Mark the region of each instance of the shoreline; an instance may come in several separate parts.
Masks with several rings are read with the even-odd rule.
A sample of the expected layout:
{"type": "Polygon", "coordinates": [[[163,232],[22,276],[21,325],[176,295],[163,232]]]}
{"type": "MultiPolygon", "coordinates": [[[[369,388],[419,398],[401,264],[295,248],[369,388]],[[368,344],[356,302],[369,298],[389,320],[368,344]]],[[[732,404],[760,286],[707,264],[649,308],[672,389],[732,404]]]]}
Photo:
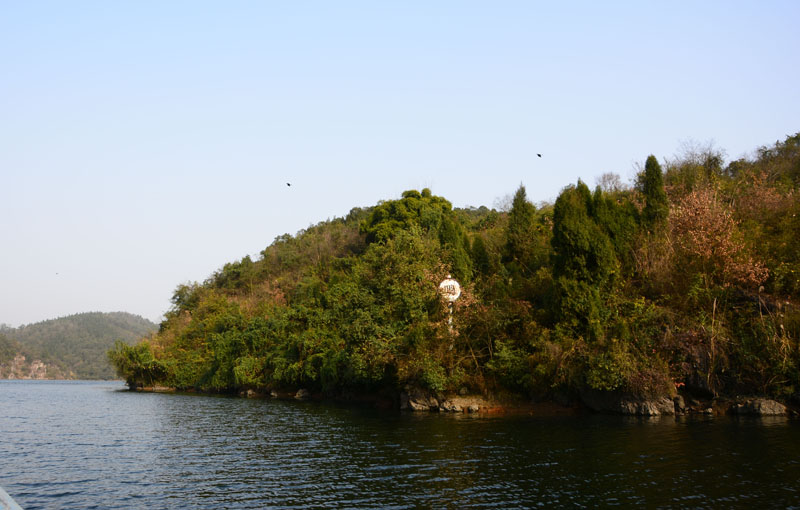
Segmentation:
{"type": "Polygon", "coordinates": [[[783,402],[764,396],[698,398],[687,394],[680,394],[672,398],[644,399],[621,395],[608,394],[604,403],[609,405],[599,405],[586,397],[559,401],[548,399],[535,401],[518,395],[436,394],[416,389],[400,391],[393,395],[345,392],[333,396],[319,392],[313,393],[303,388],[259,391],[251,389],[228,392],[213,392],[190,389],[183,390],[164,386],[148,386],[128,387],[127,391],[186,394],[272,400],[289,400],[340,403],[415,414],[432,413],[455,414],[466,414],[482,416],[577,416],[588,414],[623,415],[637,417],[658,417],[662,416],[685,417],[746,416],[764,417],[769,416],[782,416],[795,419],[800,418],[800,402],[791,401],[783,402]]]}

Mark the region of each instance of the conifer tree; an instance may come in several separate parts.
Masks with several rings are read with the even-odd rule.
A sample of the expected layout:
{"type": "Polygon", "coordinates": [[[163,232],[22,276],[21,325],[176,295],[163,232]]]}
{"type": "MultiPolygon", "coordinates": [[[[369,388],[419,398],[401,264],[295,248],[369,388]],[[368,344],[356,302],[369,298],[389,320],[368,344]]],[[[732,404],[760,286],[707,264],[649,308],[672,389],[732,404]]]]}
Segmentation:
{"type": "Polygon", "coordinates": [[[534,206],[527,199],[525,187],[520,185],[514,196],[511,209],[509,213],[506,235],[505,258],[507,262],[515,262],[522,263],[523,267],[527,263],[529,247],[532,241],[532,231],[536,211],[534,206]]]}
{"type": "Polygon", "coordinates": [[[566,188],[557,198],[554,209],[553,237],[551,241],[554,251],[554,263],[553,272],[555,277],[565,277],[597,284],[605,283],[618,267],[618,262],[612,245],[608,236],[596,222],[590,213],[592,204],[592,194],[583,182],[579,181],[577,185],[566,188]]]}
{"type": "Polygon", "coordinates": [[[490,273],[491,269],[491,264],[488,252],[484,241],[482,235],[476,235],[472,243],[471,252],[472,259],[475,270],[481,274],[486,275],[490,273]]]}
{"type": "Polygon", "coordinates": [[[440,242],[450,262],[453,274],[458,278],[469,281],[472,275],[471,260],[468,253],[468,242],[466,235],[462,226],[448,216],[444,216],[442,220],[439,236],[440,242]]]}
{"type": "Polygon", "coordinates": [[[665,221],[668,215],[669,207],[666,193],[664,188],[663,175],[661,168],[655,156],[651,155],[646,160],[642,186],[642,190],[645,197],[645,205],[642,217],[645,228],[652,230],[665,221]]]}

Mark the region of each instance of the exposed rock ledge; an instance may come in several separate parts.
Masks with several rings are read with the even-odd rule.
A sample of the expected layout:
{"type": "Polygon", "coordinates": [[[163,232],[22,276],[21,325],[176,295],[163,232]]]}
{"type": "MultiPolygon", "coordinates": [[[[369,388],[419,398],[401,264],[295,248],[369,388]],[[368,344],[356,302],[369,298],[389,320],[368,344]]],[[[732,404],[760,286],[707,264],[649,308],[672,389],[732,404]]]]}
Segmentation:
{"type": "Polygon", "coordinates": [[[739,415],[768,416],[781,416],[787,414],[787,408],[782,404],[773,400],[761,398],[753,398],[742,403],[734,404],[731,408],[731,413],[739,415]]]}
{"type": "Polygon", "coordinates": [[[20,354],[16,354],[14,358],[8,362],[0,364],[0,379],[42,380],[47,379],[57,379],[68,378],[74,374],[65,374],[56,366],[47,364],[37,358],[28,362],[24,355],[20,354]]]}
{"type": "Polygon", "coordinates": [[[650,416],[671,415],[675,415],[675,405],[672,399],[668,397],[657,397],[649,399],[638,398],[630,395],[611,392],[603,392],[591,390],[587,390],[581,393],[581,399],[586,406],[593,411],[638,416],[650,416]]]}
{"type": "Polygon", "coordinates": [[[525,402],[509,402],[490,399],[477,395],[468,395],[464,389],[459,395],[435,395],[428,391],[417,389],[407,389],[399,394],[400,410],[424,412],[479,413],[500,414],[518,411],[529,411],[530,404],[525,402]]]}

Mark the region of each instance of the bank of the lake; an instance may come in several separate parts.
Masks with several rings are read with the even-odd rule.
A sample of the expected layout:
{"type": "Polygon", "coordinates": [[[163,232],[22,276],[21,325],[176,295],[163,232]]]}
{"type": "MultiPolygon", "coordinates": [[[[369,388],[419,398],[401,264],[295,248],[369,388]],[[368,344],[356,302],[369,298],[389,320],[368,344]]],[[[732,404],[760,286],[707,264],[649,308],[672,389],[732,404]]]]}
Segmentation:
{"type": "Polygon", "coordinates": [[[579,395],[557,394],[556,398],[536,399],[521,394],[508,392],[498,393],[471,394],[465,391],[457,393],[434,392],[418,388],[407,387],[399,392],[386,391],[367,393],[344,392],[336,393],[312,392],[304,388],[260,389],[244,389],[237,392],[217,393],[193,389],[181,390],[171,387],[155,385],[151,386],[128,385],[130,391],[164,393],[180,393],[211,396],[238,396],[244,398],[290,400],[307,400],[365,406],[379,409],[415,412],[468,413],[500,415],[577,415],[589,412],[643,417],[666,416],[718,416],[729,415],[763,417],[781,416],[796,419],[800,418],[800,402],[795,398],[782,402],[763,395],[737,396],[720,396],[698,395],[685,392],[678,393],[672,398],[665,396],[643,397],[617,392],[584,392],[579,395]]]}
{"type": "Polygon", "coordinates": [[[361,508],[626,506],[716,508],[752,507],[783,508],[800,506],[800,422],[783,417],[767,418],[716,416],[641,418],[593,414],[574,416],[503,416],[463,413],[401,413],[356,406],[294,400],[252,399],[124,391],[122,382],[1,381],[0,386],[1,484],[26,510],[85,508],[291,508],[356,507],[361,508]]]}

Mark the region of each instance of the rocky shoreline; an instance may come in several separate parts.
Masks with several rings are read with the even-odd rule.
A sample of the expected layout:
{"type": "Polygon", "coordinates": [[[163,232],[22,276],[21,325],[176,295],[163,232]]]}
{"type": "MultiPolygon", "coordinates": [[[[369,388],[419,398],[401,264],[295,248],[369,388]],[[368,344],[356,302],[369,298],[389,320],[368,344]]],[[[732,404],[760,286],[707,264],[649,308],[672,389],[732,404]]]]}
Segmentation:
{"type": "Polygon", "coordinates": [[[714,416],[727,415],[750,416],[783,416],[800,417],[800,406],[791,403],[787,405],[766,397],[748,397],[700,399],[689,395],[677,395],[672,398],[666,396],[649,399],[637,398],[630,395],[593,392],[587,392],[581,395],[581,402],[592,410],[598,412],[636,416],[676,416],[697,415],[714,416]]]}
{"type": "Polygon", "coordinates": [[[436,412],[501,413],[521,412],[530,413],[547,409],[550,413],[555,409],[579,411],[586,410],[598,413],[648,417],[700,415],[711,416],[731,415],[746,416],[787,416],[796,418],[800,417],[800,402],[785,404],[765,397],[700,399],[678,395],[673,398],[665,397],[645,399],[623,394],[596,392],[584,392],[577,401],[557,403],[549,401],[535,403],[518,401],[514,402],[492,400],[479,396],[453,396],[437,397],[429,393],[418,391],[400,393],[400,410],[436,412]]]}
{"type": "MultiPolygon", "coordinates": [[[[795,395],[790,402],[783,403],[766,397],[699,398],[685,394],[671,398],[666,396],[647,399],[626,394],[590,391],[584,392],[574,399],[562,398],[534,401],[515,395],[475,395],[463,390],[456,394],[446,394],[408,387],[399,393],[361,394],[346,392],[335,396],[313,393],[305,388],[261,391],[250,389],[239,391],[238,396],[245,398],[265,398],[287,400],[297,400],[332,401],[366,405],[378,408],[417,413],[430,412],[483,415],[564,415],[587,413],[613,414],[646,417],[671,416],[782,416],[800,419],[800,395],[795,395]]],[[[178,392],[174,388],[155,386],[130,388],[134,391],[161,392],[178,392]]],[[[188,393],[204,393],[194,391],[188,393]]]]}
{"type": "Polygon", "coordinates": [[[69,379],[75,376],[71,373],[65,373],[58,367],[54,365],[46,363],[39,359],[35,359],[28,361],[26,356],[22,354],[16,354],[13,359],[5,363],[0,363],[0,379],[33,380],[46,380],[69,379]]]}

